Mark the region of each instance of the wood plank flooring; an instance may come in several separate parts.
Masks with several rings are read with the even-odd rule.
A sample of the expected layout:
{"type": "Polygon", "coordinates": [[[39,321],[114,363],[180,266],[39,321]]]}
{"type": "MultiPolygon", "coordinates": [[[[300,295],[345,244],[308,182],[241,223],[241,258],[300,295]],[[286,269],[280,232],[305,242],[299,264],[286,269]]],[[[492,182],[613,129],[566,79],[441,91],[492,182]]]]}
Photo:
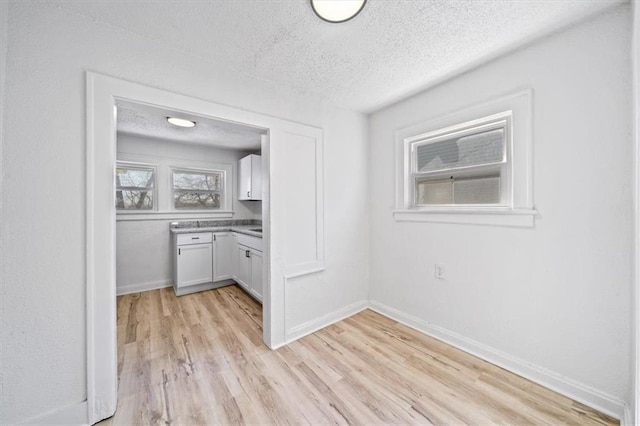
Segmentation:
{"type": "Polygon", "coordinates": [[[315,333],[276,351],[269,350],[262,342],[262,308],[236,285],[177,298],[170,288],[118,297],[118,408],[116,414],[100,425],[134,425],[165,424],[188,425],[233,424],[548,424],[602,425],[619,424],[616,420],[560,395],[368,310],[315,333]]]}

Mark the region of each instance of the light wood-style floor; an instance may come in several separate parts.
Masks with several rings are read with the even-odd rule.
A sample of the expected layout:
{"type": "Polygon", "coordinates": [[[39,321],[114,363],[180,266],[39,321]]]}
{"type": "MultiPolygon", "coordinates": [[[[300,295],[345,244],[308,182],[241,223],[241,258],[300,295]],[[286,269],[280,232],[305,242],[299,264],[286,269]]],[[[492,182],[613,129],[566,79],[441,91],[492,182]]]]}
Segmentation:
{"type": "Polygon", "coordinates": [[[225,424],[491,424],[619,424],[614,420],[587,407],[368,310],[315,333],[276,351],[269,350],[262,342],[262,307],[235,285],[177,298],[170,288],[118,297],[118,408],[115,416],[99,424],[108,425],[180,424],[184,425],[225,424]]]}

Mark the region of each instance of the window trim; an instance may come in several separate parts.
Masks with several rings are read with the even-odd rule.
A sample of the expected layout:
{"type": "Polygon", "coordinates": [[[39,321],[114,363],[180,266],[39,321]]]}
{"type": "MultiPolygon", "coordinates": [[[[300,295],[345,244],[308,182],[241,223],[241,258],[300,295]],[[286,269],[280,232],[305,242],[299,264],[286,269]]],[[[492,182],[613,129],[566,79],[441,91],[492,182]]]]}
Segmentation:
{"type": "Polygon", "coordinates": [[[117,168],[139,169],[151,169],[153,174],[153,185],[152,189],[153,203],[151,209],[118,209],[116,204],[114,207],[117,215],[125,215],[132,214],[137,215],[146,214],[150,214],[158,211],[158,167],[156,164],[140,162],[120,160],[117,160],[114,167],[113,183],[114,191],[114,198],[118,188],[116,182],[117,168]]]}
{"type": "Polygon", "coordinates": [[[170,211],[176,213],[224,213],[228,211],[227,201],[227,174],[226,170],[220,169],[193,168],[185,167],[178,167],[170,166],[169,169],[170,206],[170,211]],[[175,196],[174,173],[191,173],[196,174],[200,173],[205,174],[214,174],[218,173],[222,175],[220,191],[205,191],[203,192],[219,193],[220,203],[220,208],[214,208],[205,209],[201,208],[180,208],[175,206],[175,196]]]}
{"type": "Polygon", "coordinates": [[[534,227],[537,213],[533,206],[532,123],[532,90],[528,89],[473,106],[408,127],[396,131],[396,207],[392,212],[395,221],[451,223],[525,227],[534,227]],[[507,151],[507,160],[505,172],[509,175],[502,193],[506,200],[498,205],[462,205],[458,204],[425,206],[414,206],[413,159],[411,148],[413,143],[441,135],[473,128],[487,123],[487,119],[493,117],[497,118],[510,111],[511,119],[507,151]]]}

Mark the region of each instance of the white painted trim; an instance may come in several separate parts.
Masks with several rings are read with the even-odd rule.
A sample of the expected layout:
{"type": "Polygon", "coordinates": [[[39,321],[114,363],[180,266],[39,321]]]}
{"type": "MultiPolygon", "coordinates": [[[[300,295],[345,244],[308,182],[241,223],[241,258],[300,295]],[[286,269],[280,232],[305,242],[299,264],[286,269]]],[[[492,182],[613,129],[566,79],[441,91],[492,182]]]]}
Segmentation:
{"type": "Polygon", "coordinates": [[[438,210],[434,209],[426,210],[394,210],[393,213],[394,220],[408,222],[424,222],[458,224],[472,224],[496,226],[519,227],[531,228],[535,226],[535,218],[537,214],[537,210],[521,209],[512,210],[490,209],[477,209],[469,211],[459,210],[438,210]]]}
{"type": "Polygon", "coordinates": [[[533,188],[533,89],[524,89],[433,117],[427,117],[419,123],[397,130],[395,136],[395,207],[393,218],[398,221],[451,223],[525,227],[534,227],[536,215],[534,208],[533,188]],[[510,133],[508,140],[507,156],[509,160],[506,186],[508,206],[455,206],[413,207],[412,182],[411,147],[413,142],[434,133],[439,134],[453,129],[466,128],[502,117],[506,111],[511,118],[510,133]]]}
{"type": "Polygon", "coordinates": [[[183,212],[176,211],[168,213],[164,212],[150,213],[118,213],[116,218],[117,222],[130,221],[168,220],[195,220],[200,219],[204,220],[223,219],[233,218],[234,212],[230,211],[222,211],[201,213],[183,212]]]}
{"type": "MultiPolygon", "coordinates": [[[[262,276],[263,290],[262,305],[263,303],[263,323],[272,325],[263,329],[263,341],[271,348],[274,344],[277,338],[272,331],[277,320],[272,319],[272,311],[278,308],[284,309],[283,307],[273,303],[274,293],[271,283],[271,262],[270,262],[272,250],[271,227],[271,165],[270,133],[261,135],[262,178],[262,201],[261,205],[262,211],[263,242],[262,246],[263,252],[262,276]]],[[[282,321],[280,326],[284,327],[284,316],[276,318],[282,321]]],[[[237,277],[233,277],[237,282],[237,277]]]]}
{"type": "Polygon", "coordinates": [[[632,295],[632,311],[631,366],[632,381],[631,386],[629,424],[640,424],[640,5],[638,0],[634,0],[631,5],[633,16],[633,27],[631,57],[632,55],[632,94],[633,98],[632,113],[632,130],[634,150],[633,168],[634,196],[634,229],[633,233],[634,247],[634,269],[632,295]]]}
{"type": "Polygon", "coordinates": [[[116,295],[118,296],[135,293],[154,290],[173,286],[173,282],[172,278],[167,280],[154,281],[139,283],[131,284],[124,286],[116,286],[116,295]]]}
{"type": "Polygon", "coordinates": [[[291,272],[285,276],[286,280],[299,277],[316,273],[325,271],[327,269],[323,266],[316,266],[316,263],[314,263],[309,265],[309,267],[303,267],[306,265],[303,265],[298,268],[292,268],[292,272],[291,272]]]}
{"type": "Polygon", "coordinates": [[[521,376],[618,419],[624,417],[625,402],[615,397],[583,384],[564,377],[554,372],[520,359],[481,343],[427,322],[421,319],[405,313],[376,301],[370,301],[369,305],[370,309],[423,333],[521,376]]]}
{"type": "Polygon", "coordinates": [[[93,424],[114,414],[117,404],[117,349],[115,324],[116,318],[115,287],[115,194],[113,190],[116,155],[116,114],[114,94],[115,90],[110,83],[97,74],[87,73],[87,126],[86,171],[86,265],[87,287],[86,292],[87,334],[87,407],[89,424],[93,424]]]}
{"type": "Polygon", "coordinates": [[[88,411],[88,405],[86,400],[69,406],[57,409],[24,421],[19,424],[24,425],[60,425],[71,426],[88,425],[89,423],[87,415],[88,411]]]}
{"type": "MultiPolygon", "coordinates": [[[[323,132],[319,129],[314,135],[306,134],[302,134],[296,131],[285,131],[285,134],[290,134],[307,138],[313,138],[315,142],[315,204],[316,208],[315,217],[316,221],[315,234],[315,257],[306,262],[293,264],[285,262],[285,276],[290,278],[309,274],[326,269],[325,268],[324,223],[324,183],[323,132]]],[[[295,198],[296,194],[286,194],[295,198]]]]}
{"type": "Polygon", "coordinates": [[[295,326],[288,329],[286,335],[286,341],[273,349],[283,346],[310,334],[343,320],[356,314],[368,308],[368,301],[364,300],[346,306],[338,310],[326,314],[320,317],[295,326]]]}

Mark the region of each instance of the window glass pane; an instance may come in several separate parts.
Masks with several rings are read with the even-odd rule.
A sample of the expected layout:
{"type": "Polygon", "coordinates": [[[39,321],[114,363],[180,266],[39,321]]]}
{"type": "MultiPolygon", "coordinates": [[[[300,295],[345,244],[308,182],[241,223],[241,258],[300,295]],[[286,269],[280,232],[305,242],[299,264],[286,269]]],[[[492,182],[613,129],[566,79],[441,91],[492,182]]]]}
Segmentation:
{"type": "Polygon", "coordinates": [[[452,204],[453,200],[452,183],[451,181],[420,181],[416,182],[417,188],[417,197],[416,204],[419,205],[446,204],[452,204]]]}
{"type": "Polygon", "coordinates": [[[116,192],[116,208],[122,210],[149,210],[153,209],[153,190],[122,190],[118,189],[116,192]]]}
{"type": "Polygon", "coordinates": [[[453,198],[455,204],[495,204],[500,202],[500,177],[480,178],[459,180],[455,180],[453,184],[453,198]]]}
{"type": "Polygon", "coordinates": [[[176,189],[174,192],[174,204],[176,208],[210,209],[211,208],[220,208],[220,194],[216,193],[193,191],[181,191],[176,189]]]}
{"type": "Polygon", "coordinates": [[[195,190],[199,190],[220,191],[222,184],[222,173],[183,172],[174,172],[173,177],[174,189],[195,190]]]}
{"type": "Polygon", "coordinates": [[[500,163],[505,161],[504,154],[504,129],[500,128],[461,137],[457,137],[437,142],[420,145],[416,148],[417,162],[417,172],[429,172],[454,169],[465,167],[500,163]]]}
{"type": "Polygon", "coordinates": [[[153,203],[155,174],[155,169],[152,167],[147,167],[120,163],[116,165],[115,182],[115,186],[116,198],[115,202],[117,210],[152,210],[154,207],[153,203]]]}
{"type": "Polygon", "coordinates": [[[144,188],[148,189],[153,187],[154,181],[154,169],[135,168],[117,167],[116,170],[116,187],[139,188],[144,188]]]}

